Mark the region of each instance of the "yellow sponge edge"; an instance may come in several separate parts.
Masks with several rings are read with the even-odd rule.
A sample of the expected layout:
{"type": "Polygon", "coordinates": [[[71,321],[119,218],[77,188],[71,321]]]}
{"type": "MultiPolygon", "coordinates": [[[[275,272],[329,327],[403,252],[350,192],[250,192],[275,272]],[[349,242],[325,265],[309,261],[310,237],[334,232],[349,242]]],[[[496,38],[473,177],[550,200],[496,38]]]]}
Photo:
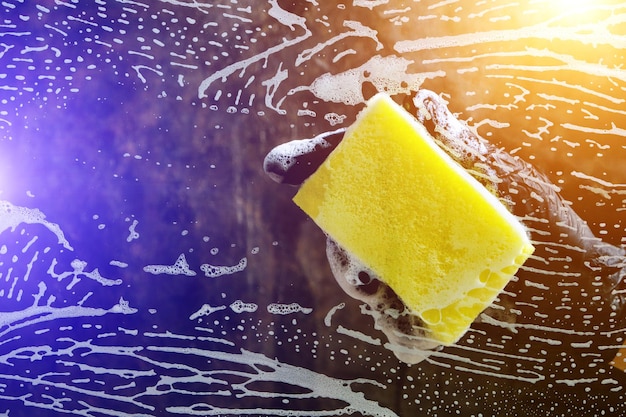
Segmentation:
{"type": "Polygon", "coordinates": [[[319,168],[301,186],[294,200],[321,228],[344,248],[379,275],[395,292],[409,309],[423,320],[435,339],[445,345],[455,343],[484,309],[489,306],[534,250],[524,228],[499,200],[438,147],[426,129],[410,114],[384,94],[378,94],[370,100],[355,122],[347,131],[342,141],[319,168]]]}

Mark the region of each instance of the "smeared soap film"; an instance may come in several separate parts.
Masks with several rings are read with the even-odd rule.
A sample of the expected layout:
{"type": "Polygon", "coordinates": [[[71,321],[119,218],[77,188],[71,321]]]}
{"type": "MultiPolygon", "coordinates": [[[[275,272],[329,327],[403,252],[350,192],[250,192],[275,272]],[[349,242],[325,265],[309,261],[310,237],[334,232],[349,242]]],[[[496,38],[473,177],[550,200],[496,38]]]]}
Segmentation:
{"type": "MultiPolygon", "coordinates": [[[[224,292],[218,297],[222,303],[214,305],[205,304],[186,319],[191,325],[179,328],[160,329],[168,320],[159,317],[171,306],[156,303],[153,308],[141,311],[124,298],[113,299],[114,294],[105,295],[107,287],[126,285],[133,281],[105,277],[90,269],[85,261],[75,259],[67,263],[75,255],[59,226],[48,221],[41,211],[13,205],[5,200],[2,205],[13,214],[2,230],[3,245],[0,257],[2,272],[0,339],[4,349],[0,358],[3,406],[9,415],[24,407],[45,415],[54,415],[58,412],[94,415],[101,413],[100,403],[107,402],[108,411],[120,415],[150,415],[155,412],[177,415],[182,414],[225,415],[239,413],[293,415],[284,405],[312,412],[314,405],[322,398],[331,401],[317,411],[318,415],[333,415],[363,411],[375,416],[395,415],[392,411],[364,397],[357,388],[366,384],[380,389],[384,384],[365,378],[346,379],[336,378],[239,347],[248,340],[258,347],[269,343],[284,344],[286,350],[312,355],[317,350],[316,334],[306,334],[298,323],[313,310],[296,303],[269,303],[265,306],[270,318],[254,317],[259,304],[238,299],[229,303],[224,292]],[[289,321],[274,320],[271,316],[289,316],[289,321]],[[268,398],[266,388],[271,386],[276,391],[268,398]],[[178,399],[163,404],[159,397],[178,399]],[[130,316],[123,320],[109,316],[130,316]],[[232,401],[238,398],[250,398],[244,401],[232,401]],[[20,371],[10,370],[18,365],[20,371]]],[[[164,274],[172,280],[196,276],[182,254],[174,265],[149,265],[143,269],[148,274],[164,274]]],[[[222,276],[241,272],[244,268],[222,271],[222,276]]],[[[130,298],[136,298],[136,290],[129,290],[130,298]]],[[[186,311],[179,305],[176,310],[186,311]]]]}
{"type": "Polygon", "coordinates": [[[624,372],[610,364],[625,341],[622,315],[612,315],[610,282],[623,265],[625,207],[624,136],[624,4],[614,2],[446,1],[258,2],[4,1],[1,6],[0,79],[0,198],[49,223],[22,222],[0,233],[2,309],[0,380],[0,415],[106,415],[440,415],[624,415],[624,372]],[[326,263],[324,238],[288,208],[288,201],[262,173],[260,162],[269,149],[293,139],[308,138],[349,126],[365,100],[379,90],[408,94],[422,86],[445,98],[451,111],[499,149],[528,162],[549,180],[525,197],[535,211],[527,218],[542,249],[533,266],[485,313],[464,340],[410,367],[396,359],[384,334],[372,328],[371,310],[338,291],[326,263]],[[182,253],[194,276],[144,272],[147,265],[172,267],[182,253]],[[235,267],[245,257],[245,270],[207,278],[200,266],[235,267]],[[267,308],[272,303],[313,309],[310,313],[272,314],[267,308]],[[560,200],[564,211],[553,217],[546,210],[560,200]],[[570,222],[555,224],[552,219],[574,212],[570,222]],[[591,261],[579,249],[595,246],[591,261]],[[205,304],[210,315],[194,316],[205,304]]]}

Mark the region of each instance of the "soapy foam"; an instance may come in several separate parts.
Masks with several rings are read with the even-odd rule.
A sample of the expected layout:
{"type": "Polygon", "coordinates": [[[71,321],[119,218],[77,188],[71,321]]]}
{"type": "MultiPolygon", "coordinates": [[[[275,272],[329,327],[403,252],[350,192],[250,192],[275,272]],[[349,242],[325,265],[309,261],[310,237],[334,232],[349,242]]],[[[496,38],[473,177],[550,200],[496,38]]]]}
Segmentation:
{"type": "Polygon", "coordinates": [[[298,156],[313,152],[317,146],[325,147],[329,146],[323,137],[317,137],[312,140],[294,140],[280,145],[272,150],[266,157],[264,161],[264,169],[272,179],[279,183],[283,182],[283,178],[272,170],[274,166],[281,170],[286,172],[296,164],[298,156]]]}
{"type": "Polygon", "coordinates": [[[270,303],[267,307],[267,311],[272,314],[281,315],[287,315],[297,313],[309,314],[313,311],[312,308],[304,307],[299,304],[300,303],[292,303],[287,304],[281,303],[270,303]]]}
{"type": "Polygon", "coordinates": [[[59,244],[72,252],[73,248],[65,237],[58,224],[47,221],[45,215],[37,209],[33,209],[14,205],[8,201],[0,200],[0,233],[8,229],[15,230],[17,226],[23,223],[30,224],[41,224],[56,235],[59,244]]]}
{"type": "Polygon", "coordinates": [[[509,208],[510,202],[508,197],[498,194],[498,184],[502,183],[503,179],[499,178],[494,169],[487,162],[487,145],[484,140],[472,132],[469,127],[453,115],[447,107],[445,101],[432,91],[421,89],[404,101],[403,106],[416,117],[419,122],[425,126],[438,145],[472,176],[491,192],[499,197],[501,201],[509,208]]]}
{"type": "Polygon", "coordinates": [[[265,171],[270,178],[279,183],[299,184],[313,172],[317,167],[332,150],[345,131],[345,127],[334,131],[323,133],[311,139],[295,140],[282,144],[271,150],[265,158],[263,166],[265,171]],[[316,160],[306,160],[312,156],[316,156],[316,160]]]}
{"type": "Polygon", "coordinates": [[[164,274],[171,275],[175,275],[196,276],[197,273],[191,269],[188,263],[184,254],[180,254],[179,256],[173,265],[156,265],[158,264],[151,265],[147,265],[142,269],[146,272],[155,275],[164,274]]]}
{"type": "Polygon", "coordinates": [[[384,91],[391,94],[409,93],[418,89],[426,79],[439,77],[444,74],[438,70],[432,73],[409,74],[408,67],[414,62],[404,58],[393,56],[380,56],[376,55],[359,67],[353,68],[338,74],[325,73],[314,81],[309,88],[315,96],[325,101],[356,105],[362,103],[368,99],[363,93],[363,86],[370,83],[376,91],[384,91]]]}
{"type": "Polygon", "coordinates": [[[365,303],[368,307],[362,312],[373,317],[375,324],[375,328],[383,332],[389,340],[389,347],[398,358],[404,362],[412,364],[421,362],[430,355],[432,351],[440,347],[440,343],[430,337],[430,333],[420,318],[411,312],[387,284],[355,256],[338,245],[332,238],[328,237],[326,251],[332,273],[340,286],[349,296],[365,303]]]}

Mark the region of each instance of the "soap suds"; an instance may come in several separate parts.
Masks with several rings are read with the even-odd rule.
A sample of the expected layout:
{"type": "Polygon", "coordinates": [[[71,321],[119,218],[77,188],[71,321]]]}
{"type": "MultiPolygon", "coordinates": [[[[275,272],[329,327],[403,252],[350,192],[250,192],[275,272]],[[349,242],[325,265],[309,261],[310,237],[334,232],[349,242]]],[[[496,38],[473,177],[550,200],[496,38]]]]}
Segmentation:
{"type": "Polygon", "coordinates": [[[144,271],[155,275],[163,274],[172,275],[177,275],[194,276],[198,274],[195,271],[191,270],[189,265],[186,259],[184,254],[181,254],[173,265],[148,265],[143,268],[144,271]]]}
{"type": "Polygon", "coordinates": [[[206,277],[215,278],[224,275],[230,275],[239,272],[243,271],[247,266],[247,258],[243,257],[237,264],[230,266],[228,265],[224,266],[220,265],[202,264],[200,268],[204,273],[206,277]]]}
{"type": "Polygon", "coordinates": [[[281,315],[287,315],[297,313],[310,314],[313,310],[310,308],[304,307],[297,303],[284,304],[282,303],[272,303],[267,306],[267,311],[272,314],[281,315]]]}
{"type": "Polygon", "coordinates": [[[265,158],[263,166],[268,176],[278,183],[299,184],[312,173],[321,162],[332,150],[345,131],[345,127],[332,131],[323,133],[312,139],[294,140],[280,145],[270,151],[265,158]],[[309,159],[314,156],[316,159],[309,159]]]}
{"type": "Polygon", "coordinates": [[[393,56],[377,56],[373,57],[361,66],[336,74],[327,73],[320,76],[311,84],[310,89],[316,97],[326,101],[354,105],[361,104],[369,98],[363,96],[363,85],[370,83],[376,91],[392,94],[407,93],[418,90],[426,79],[441,77],[446,74],[442,71],[430,73],[409,74],[408,67],[414,62],[404,58],[393,56]]]}
{"type": "Polygon", "coordinates": [[[410,312],[390,287],[353,255],[339,246],[335,241],[328,237],[326,250],[331,270],[340,287],[350,296],[365,303],[367,308],[361,309],[363,313],[371,316],[374,320],[376,329],[381,330],[387,337],[393,353],[403,362],[412,364],[420,362],[426,358],[431,351],[440,347],[440,343],[430,337],[428,330],[418,316],[410,312]]]}
{"type": "Polygon", "coordinates": [[[22,223],[29,224],[40,224],[44,226],[56,236],[59,244],[69,250],[73,250],[72,246],[68,242],[58,224],[47,221],[45,215],[39,210],[14,205],[7,201],[0,201],[0,233],[6,230],[11,229],[13,232],[17,226],[22,223]]]}

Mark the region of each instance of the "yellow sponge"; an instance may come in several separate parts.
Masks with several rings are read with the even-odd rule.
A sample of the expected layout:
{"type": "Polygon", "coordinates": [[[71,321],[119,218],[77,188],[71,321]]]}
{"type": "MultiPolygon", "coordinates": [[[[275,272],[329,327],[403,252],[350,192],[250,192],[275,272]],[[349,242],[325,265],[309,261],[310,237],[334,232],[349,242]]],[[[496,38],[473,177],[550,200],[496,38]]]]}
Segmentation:
{"type": "Polygon", "coordinates": [[[478,315],[492,302],[534,250],[524,228],[499,200],[445,153],[416,119],[384,94],[378,94],[370,100],[355,122],[347,131],[342,141],[319,168],[301,186],[294,200],[322,229],[344,248],[379,275],[395,292],[409,309],[420,317],[431,332],[433,338],[446,345],[456,342],[465,332],[478,315]]]}

